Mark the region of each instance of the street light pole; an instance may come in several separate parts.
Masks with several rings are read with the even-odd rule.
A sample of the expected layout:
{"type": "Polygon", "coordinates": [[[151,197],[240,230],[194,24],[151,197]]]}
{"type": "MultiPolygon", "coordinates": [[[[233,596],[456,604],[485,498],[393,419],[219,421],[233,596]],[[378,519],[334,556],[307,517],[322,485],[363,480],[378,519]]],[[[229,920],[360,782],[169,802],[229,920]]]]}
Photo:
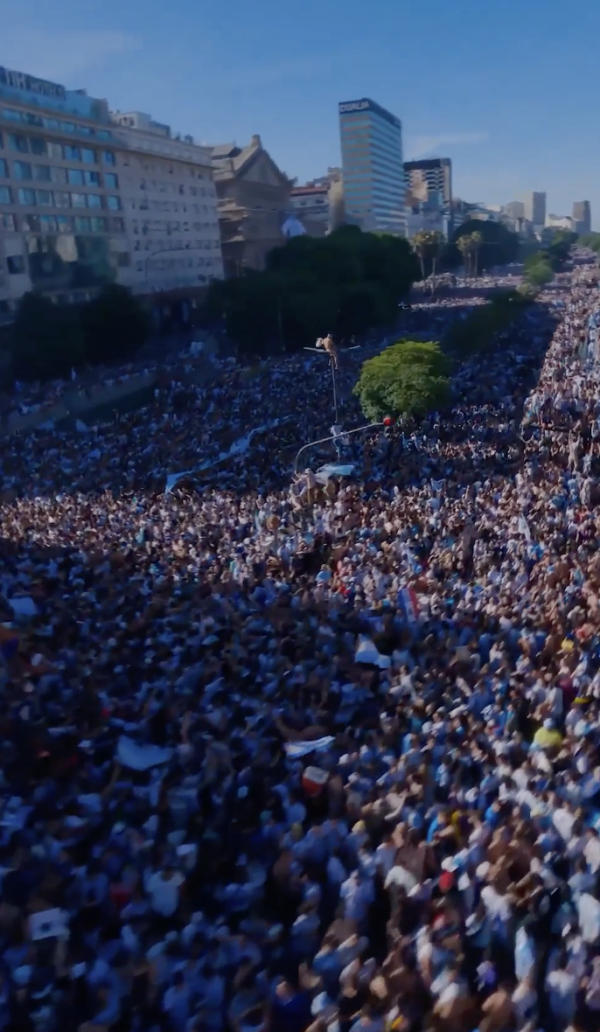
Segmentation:
{"type": "MultiPolygon", "coordinates": [[[[301,454],[309,448],[325,443],[337,440],[340,435],[336,434],[322,439],[310,442],[300,448],[296,455],[294,463],[294,475],[297,475],[298,469],[298,464],[301,454]]],[[[353,434],[384,426],[384,422],[376,422],[343,432],[343,437],[353,434]]]]}
{"type": "Polygon", "coordinates": [[[150,260],[159,255],[176,253],[181,251],[185,251],[189,252],[191,249],[188,244],[183,247],[169,248],[161,249],[151,253],[145,257],[144,274],[146,283],[148,283],[148,264],[150,260]]]}

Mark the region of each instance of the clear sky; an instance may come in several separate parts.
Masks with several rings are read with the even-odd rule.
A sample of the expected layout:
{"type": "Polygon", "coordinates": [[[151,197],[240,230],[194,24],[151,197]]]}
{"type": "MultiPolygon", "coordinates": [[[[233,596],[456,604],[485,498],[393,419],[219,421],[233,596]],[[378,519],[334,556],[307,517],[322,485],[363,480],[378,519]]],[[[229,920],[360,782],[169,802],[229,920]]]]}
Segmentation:
{"type": "Polygon", "coordinates": [[[573,200],[591,200],[595,227],[600,228],[600,117],[598,67],[600,0],[426,0],[410,3],[399,0],[303,0],[294,4],[279,0],[87,0],[1,0],[0,64],[107,98],[114,109],[141,110],[202,141],[245,143],[256,131],[280,167],[301,182],[340,162],[337,101],[369,96],[402,118],[406,159],[436,155],[453,158],[455,194],[469,200],[498,204],[520,198],[526,190],[546,190],[549,212],[570,215],[573,200]]]}

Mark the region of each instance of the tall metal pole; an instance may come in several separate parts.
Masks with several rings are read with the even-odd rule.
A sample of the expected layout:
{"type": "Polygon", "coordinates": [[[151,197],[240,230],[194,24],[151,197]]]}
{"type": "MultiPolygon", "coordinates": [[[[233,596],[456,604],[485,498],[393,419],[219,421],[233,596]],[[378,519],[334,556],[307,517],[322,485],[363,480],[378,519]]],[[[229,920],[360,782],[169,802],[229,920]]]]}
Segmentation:
{"type": "Polygon", "coordinates": [[[335,367],[335,363],[333,357],[330,357],[330,362],[332,378],[333,395],[334,411],[334,417],[336,426],[338,422],[338,415],[337,392],[336,384],[335,367]]]}

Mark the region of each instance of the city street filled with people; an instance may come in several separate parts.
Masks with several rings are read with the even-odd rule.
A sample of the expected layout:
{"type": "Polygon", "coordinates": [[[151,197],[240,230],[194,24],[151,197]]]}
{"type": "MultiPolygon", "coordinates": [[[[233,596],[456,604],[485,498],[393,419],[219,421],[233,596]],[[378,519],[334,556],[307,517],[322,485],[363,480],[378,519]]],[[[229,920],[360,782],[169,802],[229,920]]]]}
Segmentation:
{"type": "MultiPolygon", "coordinates": [[[[339,354],[335,414],[328,354],[306,352],[261,364],[253,374],[231,363],[209,387],[163,377],[149,406],[73,432],[47,425],[27,435],[2,438],[0,465],[0,1032],[491,1032],[598,1032],[600,1021],[600,369],[587,333],[600,304],[595,267],[580,253],[563,282],[551,285],[489,352],[456,366],[451,410],[351,437],[337,448],[354,475],[318,477],[318,466],[337,461],[333,444],[307,449],[295,475],[297,450],[330,434],[332,423],[349,430],[365,421],[351,392],[362,363],[382,342],[339,354]]],[[[430,300],[403,314],[403,333],[441,333],[456,312],[453,299],[430,300]]]]}

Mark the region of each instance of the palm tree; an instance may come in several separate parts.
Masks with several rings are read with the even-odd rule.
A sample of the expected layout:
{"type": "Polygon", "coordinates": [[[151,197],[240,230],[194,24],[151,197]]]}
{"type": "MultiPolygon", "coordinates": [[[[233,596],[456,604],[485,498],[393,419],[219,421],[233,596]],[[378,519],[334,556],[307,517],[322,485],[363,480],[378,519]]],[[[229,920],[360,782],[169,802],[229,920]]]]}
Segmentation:
{"type": "Polygon", "coordinates": [[[474,257],[475,278],[478,274],[478,258],[479,252],[484,241],[482,233],[477,230],[470,235],[472,252],[474,257]]]}
{"type": "Polygon", "coordinates": [[[436,283],[436,267],[444,242],[443,234],[438,231],[432,231],[428,234],[429,242],[429,252],[432,263],[432,272],[431,293],[434,294],[436,283]]]}
{"type": "Polygon", "coordinates": [[[469,276],[471,268],[471,259],[473,251],[471,236],[467,234],[462,236],[461,236],[456,240],[456,244],[463,257],[463,261],[465,268],[466,275],[469,276]]]}
{"type": "Polygon", "coordinates": [[[428,238],[429,234],[425,231],[420,231],[415,236],[413,242],[413,248],[419,259],[423,283],[425,280],[425,258],[427,254],[428,246],[428,238]]]}

